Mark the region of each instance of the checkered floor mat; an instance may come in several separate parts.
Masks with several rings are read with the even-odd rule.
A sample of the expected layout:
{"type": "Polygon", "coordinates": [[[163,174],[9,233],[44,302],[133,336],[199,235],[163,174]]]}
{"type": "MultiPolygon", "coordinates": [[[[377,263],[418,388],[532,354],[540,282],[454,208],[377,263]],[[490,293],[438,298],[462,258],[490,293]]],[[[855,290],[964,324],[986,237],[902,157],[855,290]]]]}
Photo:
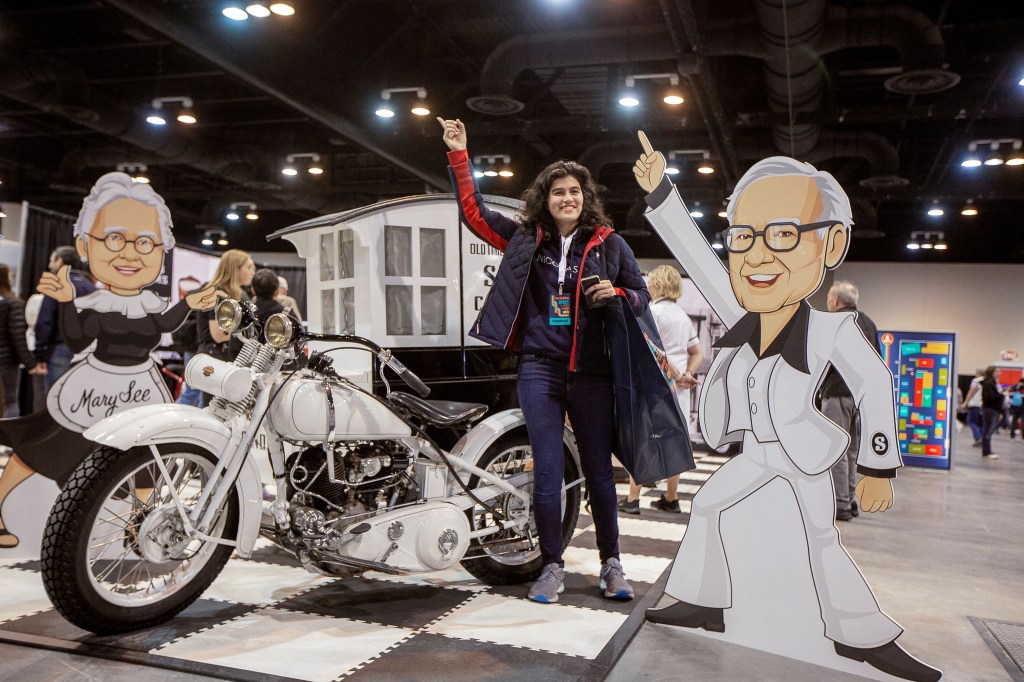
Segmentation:
{"type": "Polygon", "coordinates": [[[1024,682],[1024,624],[989,619],[971,618],[969,618],[990,649],[1003,666],[1013,681],[1017,682],[1024,682]]]}
{"type": "Polygon", "coordinates": [[[706,455],[679,483],[681,513],[669,513],[648,507],[661,493],[645,489],[639,516],[620,514],[620,559],[638,598],[632,602],[614,602],[601,597],[597,585],[600,566],[591,517],[583,514],[566,554],[566,587],[557,604],[543,605],[525,600],[526,585],[494,587],[481,584],[461,568],[409,577],[369,573],[360,578],[338,579],[309,574],[286,553],[265,542],[249,560],[233,558],[203,597],[167,624],[125,635],[98,637],[74,627],[53,610],[43,591],[37,562],[9,561],[0,566],[0,640],[60,648],[62,642],[76,652],[126,660],[232,679],[366,680],[435,678],[480,680],[602,678],[633,633],[623,634],[628,616],[672,561],[684,530],[693,493],[726,458],[706,455]]]}

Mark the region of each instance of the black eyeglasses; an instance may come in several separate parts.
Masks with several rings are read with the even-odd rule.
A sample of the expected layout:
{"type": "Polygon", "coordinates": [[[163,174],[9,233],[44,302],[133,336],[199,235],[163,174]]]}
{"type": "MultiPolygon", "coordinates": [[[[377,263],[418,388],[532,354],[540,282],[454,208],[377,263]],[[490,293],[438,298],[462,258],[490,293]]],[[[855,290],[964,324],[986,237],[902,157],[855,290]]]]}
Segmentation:
{"type": "Polygon", "coordinates": [[[751,225],[734,225],[726,230],[725,246],[728,251],[734,253],[745,253],[752,248],[756,237],[761,236],[767,248],[774,252],[786,252],[794,250],[799,244],[801,233],[808,231],[825,228],[840,222],[831,220],[802,225],[792,222],[769,223],[764,230],[755,230],[751,225]]]}
{"type": "Polygon", "coordinates": [[[121,233],[112,232],[103,237],[97,237],[90,234],[89,236],[98,241],[102,241],[108,250],[115,253],[122,251],[127,244],[132,244],[139,255],[146,255],[152,252],[158,246],[162,246],[162,243],[156,243],[153,238],[146,236],[139,237],[134,240],[128,240],[121,233]]]}

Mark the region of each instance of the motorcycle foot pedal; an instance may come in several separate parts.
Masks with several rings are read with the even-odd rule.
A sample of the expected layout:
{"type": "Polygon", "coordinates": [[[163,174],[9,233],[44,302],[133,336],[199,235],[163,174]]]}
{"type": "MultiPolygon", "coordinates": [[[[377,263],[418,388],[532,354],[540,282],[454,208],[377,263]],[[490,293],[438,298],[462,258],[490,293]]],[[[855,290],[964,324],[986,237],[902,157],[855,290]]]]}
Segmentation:
{"type": "Polygon", "coordinates": [[[361,534],[367,532],[373,528],[369,523],[363,522],[351,528],[347,529],[347,532],[353,534],[361,534]]]}

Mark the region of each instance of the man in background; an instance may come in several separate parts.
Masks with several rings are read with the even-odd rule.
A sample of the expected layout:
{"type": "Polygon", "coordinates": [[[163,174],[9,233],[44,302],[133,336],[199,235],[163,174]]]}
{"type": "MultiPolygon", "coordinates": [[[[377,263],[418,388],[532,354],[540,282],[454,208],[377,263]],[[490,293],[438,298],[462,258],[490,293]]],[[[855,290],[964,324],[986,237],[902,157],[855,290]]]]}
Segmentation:
{"type": "MultiPolygon", "coordinates": [[[[35,353],[36,365],[29,373],[45,375],[44,386],[44,393],[48,392],[55,382],[69,369],[73,353],[65,343],[60,328],[58,315],[59,311],[57,300],[49,297],[43,297],[35,327],[35,353]]],[[[75,289],[75,296],[80,298],[95,291],[96,287],[81,271],[82,263],[75,246],[59,246],[50,255],[48,266],[49,272],[57,274],[64,265],[70,266],[69,278],[75,289]]]]}
{"type": "MultiPolygon", "coordinates": [[[[859,514],[855,494],[858,452],[860,445],[860,423],[859,414],[853,396],[837,371],[833,367],[825,377],[820,392],[823,414],[844,429],[850,435],[850,443],[844,455],[832,466],[831,471],[836,500],[836,520],[848,521],[859,514]]],[[[827,307],[830,312],[854,312],[856,323],[870,344],[877,350],[877,328],[871,319],[857,308],[859,292],[851,282],[837,281],[830,289],[827,296],[827,307]]]]}
{"type": "Polygon", "coordinates": [[[296,300],[292,297],[288,295],[288,290],[289,286],[287,281],[283,276],[278,276],[277,279],[278,284],[277,293],[275,297],[278,302],[283,306],[285,312],[301,322],[302,320],[296,300]]]}

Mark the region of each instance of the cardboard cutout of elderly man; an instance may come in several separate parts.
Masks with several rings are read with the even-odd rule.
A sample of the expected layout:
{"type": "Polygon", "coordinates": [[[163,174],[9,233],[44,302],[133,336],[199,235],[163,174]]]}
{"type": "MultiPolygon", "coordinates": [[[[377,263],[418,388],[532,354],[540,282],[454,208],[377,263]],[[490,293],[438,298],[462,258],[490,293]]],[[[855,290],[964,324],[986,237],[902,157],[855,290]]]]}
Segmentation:
{"type": "Polygon", "coordinates": [[[692,501],[691,517],[664,592],[678,601],[646,613],[647,621],[722,633],[745,629],[744,616],[763,617],[747,608],[751,601],[767,602],[781,594],[768,618],[745,641],[751,646],[778,651],[787,631],[807,633],[790,655],[831,667],[924,682],[939,680],[941,673],[908,654],[896,641],[903,629],[881,611],[866,581],[840,542],[830,468],[846,451],[850,436],[815,407],[815,394],[827,370],[833,366],[848,385],[861,412],[861,446],[857,462],[863,477],[856,490],[864,512],[885,512],[893,503],[892,481],[902,464],[898,448],[892,378],[873,345],[862,335],[852,314],[813,310],[805,300],[820,287],[826,271],[838,267],[846,255],[852,221],[849,199],[832,175],[789,157],[771,157],[754,164],[738,181],[727,206],[726,267],[706,241],[665,173],[665,158],[639,133],[643,151],[633,169],[639,184],[647,193],[647,218],[729,330],[715,345],[720,349],[703,384],[700,417],[703,434],[713,449],[730,442],[742,443],[742,453],[726,462],[704,483],[692,501]],[[769,533],[803,527],[800,542],[771,544],[751,525],[724,530],[743,505],[760,504],[754,518],[773,520],[765,525],[769,533]],[[805,629],[792,614],[798,597],[808,591],[805,575],[809,578],[823,627],[823,640],[809,620],[805,629]],[[789,569],[766,585],[763,578],[767,558],[780,552],[790,552],[789,569]],[[737,590],[736,575],[752,577],[737,590]],[[746,603],[733,603],[741,592],[746,603]]]}
{"type": "Polygon", "coordinates": [[[100,177],[85,200],[74,228],[77,252],[87,262],[96,280],[106,287],[78,298],[66,265],[55,274],[44,272],[36,290],[59,302],[59,319],[66,343],[76,354],[75,362],[46,395],[47,409],[25,417],[0,420],[0,441],[15,451],[0,477],[0,550],[17,547],[20,538],[10,530],[5,520],[18,518],[18,512],[4,516],[4,504],[11,492],[33,474],[52,479],[61,487],[95,446],[81,435],[87,428],[116,412],[143,405],[172,401],[151,354],[163,334],[177,330],[193,309],[207,310],[217,303],[213,285],[191,293],[173,306],[147,288],[161,275],[165,253],[174,247],[171,216],[165,202],[148,184],[134,183],[127,174],[115,172],[100,177]]]}

